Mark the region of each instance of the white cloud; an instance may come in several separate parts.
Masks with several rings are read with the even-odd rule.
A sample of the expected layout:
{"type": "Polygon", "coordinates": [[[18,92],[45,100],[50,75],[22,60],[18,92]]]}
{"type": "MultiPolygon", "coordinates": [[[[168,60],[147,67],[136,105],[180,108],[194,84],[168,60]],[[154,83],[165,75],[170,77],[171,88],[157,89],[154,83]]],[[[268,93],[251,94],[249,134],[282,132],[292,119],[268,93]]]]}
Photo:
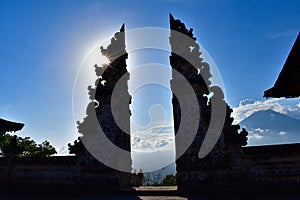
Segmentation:
{"type": "Polygon", "coordinates": [[[281,135],[285,135],[288,134],[284,131],[281,131],[277,134],[281,135]]]}
{"type": "Polygon", "coordinates": [[[249,137],[247,138],[252,139],[257,139],[259,140],[265,137],[259,134],[255,133],[256,134],[249,135],[249,137]]]}
{"type": "Polygon", "coordinates": [[[300,108],[300,101],[297,105],[298,108],[300,108]]]}
{"type": "Polygon", "coordinates": [[[257,128],[253,130],[257,131],[255,132],[264,133],[265,131],[266,130],[259,128],[257,128]]]}
{"type": "Polygon", "coordinates": [[[299,110],[299,109],[298,105],[296,108],[288,108],[286,109],[290,112],[293,112],[299,110]]]}
{"type": "Polygon", "coordinates": [[[234,124],[237,124],[254,113],[259,111],[266,110],[272,110],[276,112],[278,112],[282,114],[292,114],[298,111],[299,111],[300,105],[295,106],[295,102],[292,100],[288,100],[281,98],[279,99],[271,99],[259,101],[255,101],[250,99],[242,100],[239,105],[239,107],[233,108],[232,118],[233,116],[234,118],[234,124]]]}
{"type": "Polygon", "coordinates": [[[254,101],[253,103],[244,105],[243,103],[241,104],[240,102],[240,106],[236,108],[233,108],[233,111],[232,116],[235,118],[234,123],[238,123],[244,119],[248,117],[254,113],[263,110],[267,110],[271,109],[277,112],[283,113],[284,115],[284,110],[282,105],[279,103],[277,99],[270,99],[272,100],[260,101],[254,101]]]}
{"type": "Polygon", "coordinates": [[[174,144],[175,146],[175,141],[174,137],[170,137],[159,137],[143,139],[136,137],[135,136],[132,140],[132,151],[135,152],[149,152],[164,151],[170,149],[168,148],[173,148],[174,144]]]}
{"type": "Polygon", "coordinates": [[[151,152],[164,151],[174,147],[175,143],[175,138],[173,129],[173,125],[169,124],[158,124],[145,129],[137,130],[131,135],[132,137],[131,144],[132,142],[132,151],[135,152],[151,152]]]}
{"type": "Polygon", "coordinates": [[[255,136],[263,134],[267,134],[270,133],[270,129],[256,128],[250,128],[248,131],[248,132],[250,135],[250,136],[254,134],[258,134],[255,136]]]}
{"type": "Polygon", "coordinates": [[[154,137],[155,135],[164,133],[173,134],[173,127],[172,123],[168,123],[164,124],[155,124],[149,127],[144,128],[142,127],[134,127],[133,134],[136,135],[137,135],[138,133],[139,137],[145,138],[154,137]]]}

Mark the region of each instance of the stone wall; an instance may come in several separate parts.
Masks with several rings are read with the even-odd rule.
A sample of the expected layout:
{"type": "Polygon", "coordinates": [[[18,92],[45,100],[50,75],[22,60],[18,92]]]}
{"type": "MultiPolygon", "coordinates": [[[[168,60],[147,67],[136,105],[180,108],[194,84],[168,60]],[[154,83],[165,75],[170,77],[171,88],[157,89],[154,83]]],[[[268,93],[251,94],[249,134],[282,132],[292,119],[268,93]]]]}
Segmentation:
{"type": "Polygon", "coordinates": [[[16,158],[12,159],[6,158],[0,158],[0,188],[5,190],[20,191],[30,191],[35,192],[39,191],[44,192],[52,191],[59,192],[68,192],[72,191],[83,192],[119,191],[125,188],[120,188],[120,172],[109,168],[94,159],[84,159],[74,156],[54,156],[56,157],[16,158]]]}
{"type": "Polygon", "coordinates": [[[242,148],[243,152],[241,159],[244,172],[246,174],[245,178],[245,182],[247,185],[251,185],[253,190],[260,190],[262,187],[266,190],[274,190],[278,188],[280,190],[297,190],[300,186],[300,144],[285,144],[283,145],[271,145],[267,146],[247,147],[242,148]]]}
{"type": "Polygon", "coordinates": [[[254,192],[286,193],[290,192],[294,193],[299,191],[300,185],[300,144],[286,144],[282,145],[276,145],[244,147],[238,149],[235,147],[228,148],[225,157],[220,159],[215,160],[209,156],[203,159],[198,159],[197,165],[191,166],[187,166],[187,169],[183,169],[177,173],[178,179],[180,179],[180,185],[178,185],[178,189],[183,192],[226,192],[243,193],[248,194],[254,192]]]}
{"type": "MultiPolygon", "coordinates": [[[[237,151],[236,148],[228,149],[228,154],[222,159],[214,159],[207,157],[198,161],[197,168],[193,168],[187,165],[187,169],[178,172],[178,178],[182,179],[178,188],[182,192],[211,192],[215,191],[236,192],[274,191],[281,192],[298,191],[300,184],[300,144],[286,144],[284,145],[256,146],[257,147],[244,147],[237,151]]],[[[12,159],[4,158],[0,158],[0,188],[5,190],[20,191],[31,191],[35,192],[39,191],[72,192],[96,192],[119,191],[123,189],[118,187],[120,179],[115,170],[110,170],[99,162],[93,159],[84,159],[74,156],[57,156],[53,157],[29,158],[18,158],[12,159]]],[[[132,185],[136,185],[142,178],[141,173],[137,176],[131,177],[132,185]]]]}
{"type": "Polygon", "coordinates": [[[69,187],[72,185],[76,171],[76,158],[73,156],[67,156],[63,157],[54,157],[32,158],[16,158],[12,159],[8,158],[0,158],[0,179],[1,189],[20,190],[30,190],[34,188],[34,190],[42,190],[47,184],[47,187],[51,187],[59,189],[63,186],[67,186],[69,187]]]}

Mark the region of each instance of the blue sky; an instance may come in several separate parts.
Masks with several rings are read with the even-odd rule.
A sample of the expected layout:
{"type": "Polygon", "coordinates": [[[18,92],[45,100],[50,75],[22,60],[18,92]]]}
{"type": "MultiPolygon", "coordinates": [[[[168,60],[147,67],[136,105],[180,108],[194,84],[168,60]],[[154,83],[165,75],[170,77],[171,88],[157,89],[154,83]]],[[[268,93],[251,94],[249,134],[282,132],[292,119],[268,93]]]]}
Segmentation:
{"type": "MultiPolygon", "coordinates": [[[[254,1],[225,0],[221,1],[185,1],[181,0],[155,1],[30,1],[9,1],[1,0],[0,5],[0,60],[1,64],[0,89],[1,93],[0,106],[0,117],[26,123],[25,127],[18,135],[29,136],[40,142],[46,139],[59,148],[74,140],[77,136],[72,114],[72,92],[76,74],[88,52],[101,42],[110,38],[120,27],[122,23],[126,22],[126,29],[131,29],[145,27],[169,27],[168,14],[172,13],[176,18],[180,18],[188,27],[192,27],[199,43],[203,45],[215,62],[222,76],[226,90],[226,99],[231,106],[238,109],[240,100],[251,99],[255,101],[263,101],[263,91],[271,87],[274,83],[292,46],[300,29],[300,1],[254,1]]],[[[166,63],[167,58],[161,63],[166,63]]]]}

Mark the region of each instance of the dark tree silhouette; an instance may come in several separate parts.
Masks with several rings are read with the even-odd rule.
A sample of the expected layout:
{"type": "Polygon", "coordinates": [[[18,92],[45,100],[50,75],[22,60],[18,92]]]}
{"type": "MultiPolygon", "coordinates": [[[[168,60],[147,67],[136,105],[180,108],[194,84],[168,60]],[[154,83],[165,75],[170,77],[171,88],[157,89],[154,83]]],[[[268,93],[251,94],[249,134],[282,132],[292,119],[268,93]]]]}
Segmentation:
{"type": "Polygon", "coordinates": [[[53,155],[57,153],[54,147],[47,141],[42,142],[41,144],[37,144],[34,140],[31,140],[30,137],[21,138],[23,137],[18,137],[15,135],[3,134],[5,135],[0,135],[0,146],[1,156],[8,156],[29,157],[44,157],[53,155]]]}

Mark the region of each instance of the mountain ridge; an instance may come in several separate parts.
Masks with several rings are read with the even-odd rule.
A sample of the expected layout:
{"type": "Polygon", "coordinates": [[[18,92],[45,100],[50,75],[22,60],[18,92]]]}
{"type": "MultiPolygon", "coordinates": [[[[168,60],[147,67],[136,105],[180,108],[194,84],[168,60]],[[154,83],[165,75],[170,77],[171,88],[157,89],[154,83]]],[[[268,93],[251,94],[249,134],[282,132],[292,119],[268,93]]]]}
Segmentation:
{"type": "Polygon", "coordinates": [[[248,141],[249,145],[259,145],[274,144],[278,144],[293,143],[300,142],[300,120],[286,115],[272,110],[265,110],[259,111],[254,113],[239,123],[241,127],[245,127],[249,132],[248,141]]]}

